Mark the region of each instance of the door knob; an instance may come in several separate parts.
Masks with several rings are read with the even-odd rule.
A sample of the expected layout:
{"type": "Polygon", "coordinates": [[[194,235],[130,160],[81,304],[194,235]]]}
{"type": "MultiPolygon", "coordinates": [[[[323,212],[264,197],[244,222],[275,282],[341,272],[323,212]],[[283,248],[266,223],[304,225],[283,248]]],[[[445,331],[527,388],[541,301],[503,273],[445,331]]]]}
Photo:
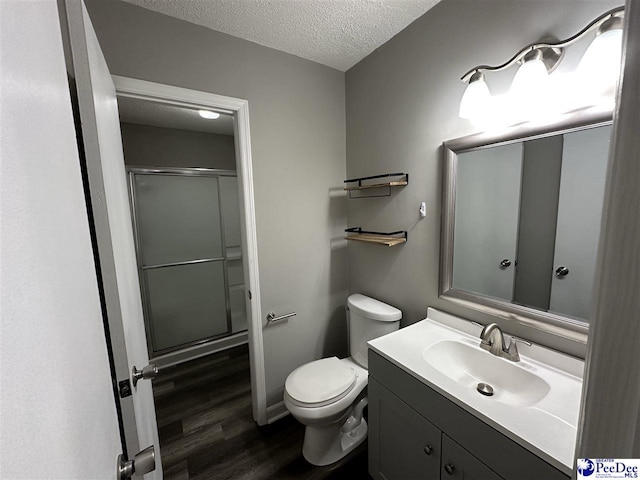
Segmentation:
{"type": "Polygon", "coordinates": [[[563,277],[569,274],[569,269],[565,266],[559,266],[555,271],[555,276],[559,278],[563,277]]]}
{"type": "Polygon", "coordinates": [[[133,460],[125,460],[123,455],[118,455],[117,478],[119,480],[129,480],[133,475],[140,476],[155,470],[155,450],[153,445],[150,446],[136,454],[133,460]]]}
{"type": "Polygon", "coordinates": [[[432,451],[433,451],[433,447],[430,445],[425,445],[423,449],[426,455],[431,455],[432,451]]]}
{"type": "Polygon", "coordinates": [[[445,464],[444,467],[445,470],[448,475],[453,475],[455,469],[454,465],[450,464],[445,464]]]}
{"type": "Polygon", "coordinates": [[[136,386],[138,381],[142,379],[155,379],[158,373],[158,367],[154,364],[150,364],[138,370],[134,364],[132,371],[132,378],[134,387],[136,386]]]}
{"type": "Polygon", "coordinates": [[[500,267],[503,269],[504,269],[508,268],[511,264],[511,261],[507,259],[503,259],[500,263],[500,267]]]}

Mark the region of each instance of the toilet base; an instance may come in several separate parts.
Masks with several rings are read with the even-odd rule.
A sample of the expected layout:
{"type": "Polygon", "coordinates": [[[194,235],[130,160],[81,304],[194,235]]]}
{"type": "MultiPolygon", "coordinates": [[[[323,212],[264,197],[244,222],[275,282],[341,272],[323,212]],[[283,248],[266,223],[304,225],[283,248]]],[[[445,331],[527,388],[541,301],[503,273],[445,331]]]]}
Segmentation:
{"type": "Polygon", "coordinates": [[[315,426],[310,425],[306,427],[303,446],[303,455],[306,460],[313,465],[320,466],[330,465],[344,457],[362,443],[366,438],[368,429],[366,420],[363,417],[360,424],[348,434],[341,431],[342,423],[336,423],[326,426],[315,426]]]}

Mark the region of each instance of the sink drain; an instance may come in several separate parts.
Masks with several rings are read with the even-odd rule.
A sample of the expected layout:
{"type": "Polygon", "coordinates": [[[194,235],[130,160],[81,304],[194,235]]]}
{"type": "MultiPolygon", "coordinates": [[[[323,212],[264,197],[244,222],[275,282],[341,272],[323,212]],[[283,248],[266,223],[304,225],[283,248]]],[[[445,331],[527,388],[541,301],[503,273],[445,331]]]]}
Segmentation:
{"type": "Polygon", "coordinates": [[[488,384],[484,383],[478,383],[477,387],[476,387],[478,392],[483,395],[487,396],[491,396],[494,394],[494,390],[492,386],[488,384]]]}

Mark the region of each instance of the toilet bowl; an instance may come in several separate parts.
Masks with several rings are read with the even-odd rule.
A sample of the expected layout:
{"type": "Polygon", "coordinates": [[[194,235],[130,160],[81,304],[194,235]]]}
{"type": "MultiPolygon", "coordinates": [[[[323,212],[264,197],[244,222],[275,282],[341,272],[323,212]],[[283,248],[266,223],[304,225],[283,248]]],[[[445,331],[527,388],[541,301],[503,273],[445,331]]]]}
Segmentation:
{"type": "Polygon", "coordinates": [[[303,456],[311,464],[321,466],[333,463],[342,458],[364,441],[367,435],[367,424],[363,416],[363,410],[367,403],[366,388],[368,382],[367,345],[368,341],[398,329],[401,312],[395,308],[363,295],[355,294],[348,298],[349,324],[349,340],[351,357],[340,359],[333,357],[324,358],[300,366],[289,375],[285,383],[284,403],[291,414],[306,427],[303,446],[303,456]]]}

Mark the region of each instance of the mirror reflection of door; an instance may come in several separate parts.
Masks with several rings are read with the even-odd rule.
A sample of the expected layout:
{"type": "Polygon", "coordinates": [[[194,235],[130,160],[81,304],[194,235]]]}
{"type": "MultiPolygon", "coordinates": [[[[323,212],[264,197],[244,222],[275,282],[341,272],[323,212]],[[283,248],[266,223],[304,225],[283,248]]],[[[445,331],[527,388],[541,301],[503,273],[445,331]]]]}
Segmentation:
{"type": "Polygon", "coordinates": [[[551,293],[549,310],[585,319],[589,317],[591,303],[604,194],[606,171],[612,126],[605,126],[597,128],[565,134],[562,161],[562,170],[559,196],[558,215],[551,293]],[[563,275],[562,266],[568,272],[563,275]]]}
{"type": "Polygon", "coordinates": [[[513,297],[520,189],[523,149],[522,142],[514,144],[460,154],[457,162],[455,233],[454,243],[453,284],[456,288],[508,300],[513,297]]]}
{"type": "Polygon", "coordinates": [[[601,126],[564,134],[459,153],[457,157],[453,281],[454,288],[500,299],[517,304],[586,320],[589,316],[604,194],[604,188],[611,126],[601,126]]]}

